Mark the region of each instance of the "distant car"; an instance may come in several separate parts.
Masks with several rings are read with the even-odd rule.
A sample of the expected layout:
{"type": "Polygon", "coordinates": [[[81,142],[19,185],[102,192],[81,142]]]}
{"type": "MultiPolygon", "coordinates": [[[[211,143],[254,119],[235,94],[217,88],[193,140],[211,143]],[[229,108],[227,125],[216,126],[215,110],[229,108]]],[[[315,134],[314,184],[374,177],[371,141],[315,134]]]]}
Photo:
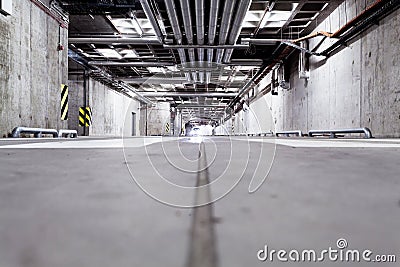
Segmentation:
{"type": "Polygon", "coordinates": [[[198,127],[193,127],[190,133],[190,136],[197,136],[201,135],[201,129],[198,127]]]}

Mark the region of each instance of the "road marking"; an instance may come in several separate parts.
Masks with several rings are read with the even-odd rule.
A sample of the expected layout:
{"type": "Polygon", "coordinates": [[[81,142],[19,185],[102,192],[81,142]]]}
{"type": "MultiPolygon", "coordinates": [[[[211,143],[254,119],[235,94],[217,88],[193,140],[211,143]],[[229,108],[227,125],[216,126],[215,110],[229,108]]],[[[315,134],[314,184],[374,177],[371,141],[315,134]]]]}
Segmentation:
{"type": "Polygon", "coordinates": [[[187,267],[217,267],[217,259],[215,235],[213,220],[213,205],[211,202],[210,187],[205,185],[209,184],[209,176],[207,166],[207,161],[206,156],[205,145],[202,141],[200,145],[199,158],[199,170],[197,180],[197,187],[195,201],[195,205],[202,203],[211,203],[206,205],[197,207],[194,208],[194,212],[192,224],[190,243],[190,248],[187,267]]]}

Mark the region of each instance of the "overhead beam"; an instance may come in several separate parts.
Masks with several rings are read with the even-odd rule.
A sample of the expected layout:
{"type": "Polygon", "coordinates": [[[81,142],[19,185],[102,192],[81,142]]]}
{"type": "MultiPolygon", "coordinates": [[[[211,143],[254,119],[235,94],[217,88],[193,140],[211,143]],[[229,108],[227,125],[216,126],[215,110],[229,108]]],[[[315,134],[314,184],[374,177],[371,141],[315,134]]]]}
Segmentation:
{"type": "Polygon", "coordinates": [[[162,43],[156,38],[133,38],[115,37],[111,38],[107,37],[70,37],[68,40],[69,43],[78,44],[115,44],[113,45],[120,44],[129,44],[136,45],[134,44],[155,45],[159,45],[162,43]]]}
{"type": "Polygon", "coordinates": [[[292,13],[289,18],[281,28],[279,32],[279,34],[288,28],[289,24],[291,23],[294,18],[300,11],[306,3],[309,0],[301,0],[298,4],[294,11],[292,13]]]}
{"type": "Polygon", "coordinates": [[[127,62],[107,61],[89,61],[88,64],[94,66],[118,66],[137,67],[153,67],[170,66],[174,66],[174,63],[172,62],[127,62]]]}
{"type": "Polygon", "coordinates": [[[171,49],[192,49],[197,48],[216,49],[248,49],[250,45],[246,44],[241,44],[239,45],[163,45],[164,48],[171,49]]]}
{"type": "Polygon", "coordinates": [[[227,107],[227,105],[221,105],[203,104],[199,104],[192,103],[188,104],[179,104],[175,107],[178,109],[191,108],[212,108],[223,109],[227,107]]]}
{"type": "Polygon", "coordinates": [[[139,91],[137,92],[146,97],[205,97],[228,98],[232,98],[237,96],[237,93],[222,93],[208,92],[204,93],[200,92],[193,93],[179,92],[153,92],[139,91]]]}
{"type": "Polygon", "coordinates": [[[187,83],[187,81],[185,77],[167,77],[155,76],[157,77],[137,78],[123,78],[119,80],[123,81],[127,83],[136,84],[148,83],[146,84],[180,84],[187,83]]]}
{"type": "MultiPolygon", "coordinates": [[[[343,0],[331,0],[326,8],[319,14],[315,20],[320,23],[324,21],[337,7],[345,1],[343,0]]],[[[315,23],[311,23],[303,30],[302,34],[306,35],[311,33],[318,25],[315,23]]]]}

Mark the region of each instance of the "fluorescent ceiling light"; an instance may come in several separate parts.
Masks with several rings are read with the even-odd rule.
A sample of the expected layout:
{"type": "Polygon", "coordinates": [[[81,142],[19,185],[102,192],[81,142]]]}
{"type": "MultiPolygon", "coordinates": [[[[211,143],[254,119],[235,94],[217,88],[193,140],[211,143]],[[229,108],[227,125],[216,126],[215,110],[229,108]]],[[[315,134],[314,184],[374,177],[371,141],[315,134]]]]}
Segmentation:
{"type": "Polygon", "coordinates": [[[156,73],[165,73],[165,69],[160,67],[147,67],[147,69],[149,72],[156,73]]]}
{"type": "Polygon", "coordinates": [[[111,20],[112,22],[118,30],[119,32],[127,34],[128,33],[136,33],[141,36],[143,33],[143,31],[136,17],[132,17],[134,18],[124,19],[113,19],[111,20]]]}
{"type": "Polygon", "coordinates": [[[122,56],[123,54],[123,58],[137,58],[138,56],[137,52],[134,50],[128,49],[126,49],[119,52],[122,56]]]}
{"type": "Polygon", "coordinates": [[[234,81],[243,81],[247,79],[247,77],[245,76],[235,76],[234,81]]]}
{"type": "Polygon", "coordinates": [[[101,54],[105,57],[110,58],[114,58],[121,59],[122,57],[117,51],[110,49],[97,49],[96,51],[101,54]]]}
{"type": "Polygon", "coordinates": [[[167,69],[173,72],[177,72],[180,70],[175,66],[168,66],[167,69]]]}

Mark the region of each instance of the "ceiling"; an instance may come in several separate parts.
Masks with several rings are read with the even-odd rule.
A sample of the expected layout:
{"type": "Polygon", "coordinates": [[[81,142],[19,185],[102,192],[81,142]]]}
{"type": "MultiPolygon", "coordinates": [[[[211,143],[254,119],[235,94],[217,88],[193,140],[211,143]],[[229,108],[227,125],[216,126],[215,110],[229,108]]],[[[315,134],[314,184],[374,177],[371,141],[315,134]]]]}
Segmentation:
{"type": "MultiPolygon", "coordinates": [[[[96,0],[88,1],[60,0],[59,5],[70,14],[69,35],[69,57],[89,69],[92,77],[106,83],[112,88],[145,102],[167,101],[182,111],[187,118],[196,116],[217,119],[222,118],[228,104],[237,98],[239,92],[268,66],[275,55],[282,41],[295,39],[307,35],[335,9],[341,4],[344,0],[332,1],[303,0],[295,1],[279,0],[275,1],[245,0],[96,0]]],[[[79,67],[71,61],[70,72],[75,71],[79,67]]]]}

